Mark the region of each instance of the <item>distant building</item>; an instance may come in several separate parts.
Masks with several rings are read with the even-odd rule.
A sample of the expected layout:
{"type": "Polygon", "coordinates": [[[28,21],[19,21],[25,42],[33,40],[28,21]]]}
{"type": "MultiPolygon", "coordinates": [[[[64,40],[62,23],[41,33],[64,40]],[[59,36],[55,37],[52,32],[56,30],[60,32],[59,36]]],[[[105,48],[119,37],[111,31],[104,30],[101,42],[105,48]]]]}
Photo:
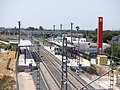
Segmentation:
{"type": "Polygon", "coordinates": [[[120,43],[120,35],[118,36],[116,36],[112,37],[112,42],[115,43],[120,43]]]}
{"type": "Polygon", "coordinates": [[[6,29],[4,27],[0,27],[0,31],[2,31],[6,29]]]}

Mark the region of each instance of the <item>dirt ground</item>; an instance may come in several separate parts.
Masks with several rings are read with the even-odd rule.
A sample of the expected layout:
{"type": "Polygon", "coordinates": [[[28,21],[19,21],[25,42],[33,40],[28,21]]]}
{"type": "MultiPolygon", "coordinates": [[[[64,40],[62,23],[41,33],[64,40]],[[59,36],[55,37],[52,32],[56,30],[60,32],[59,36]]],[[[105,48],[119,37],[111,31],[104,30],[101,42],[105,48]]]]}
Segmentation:
{"type": "MultiPolygon", "coordinates": [[[[15,57],[14,53],[15,55],[15,51],[5,51],[7,52],[3,52],[1,53],[0,51],[0,79],[1,79],[7,76],[8,80],[5,81],[7,86],[9,86],[7,82],[11,80],[10,79],[14,82],[15,80],[15,75],[16,77],[15,72],[15,59],[16,61],[15,57]],[[9,66],[8,63],[10,58],[11,58],[9,66]],[[8,69],[7,67],[8,64],[8,69]],[[13,54],[13,55],[12,56],[12,54],[13,54]]],[[[14,88],[14,89],[11,90],[15,90],[15,84],[14,86],[13,84],[14,88]]],[[[16,83],[12,83],[14,84],[16,83]]],[[[2,87],[2,86],[1,85],[1,87],[2,87]]],[[[8,88],[8,90],[9,90],[9,89],[8,88]]]]}

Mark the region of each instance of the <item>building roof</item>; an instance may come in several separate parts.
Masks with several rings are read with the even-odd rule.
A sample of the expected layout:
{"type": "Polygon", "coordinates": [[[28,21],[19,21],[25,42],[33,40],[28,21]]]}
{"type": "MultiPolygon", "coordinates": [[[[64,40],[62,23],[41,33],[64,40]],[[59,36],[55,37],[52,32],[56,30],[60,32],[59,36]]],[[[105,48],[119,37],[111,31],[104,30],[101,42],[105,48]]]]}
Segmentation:
{"type": "Polygon", "coordinates": [[[18,40],[9,40],[9,43],[12,44],[18,44],[18,40]]]}
{"type": "MultiPolygon", "coordinates": [[[[62,46],[63,42],[51,41],[49,42],[59,46],[62,46]]],[[[74,45],[68,44],[67,43],[67,47],[76,47],[74,45]]]]}
{"type": "Polygon", "coordinates": [[[17,45],[20,47],[29,46],[32,46],[32,44],[30,40],[22,40],[21,38],[20,42],[21,43],[17,45]]]}
{"type": "Polygon", "coordinates": [[[105,55],[96,55],[99,57],[108,57],[105,55]]]}
{"type": "Polygon", "coordinates": [[[114,36],[113,38],[112,36],[112,41],[113,43],[117,43],[120,42],[120,36],[114,36]]]}

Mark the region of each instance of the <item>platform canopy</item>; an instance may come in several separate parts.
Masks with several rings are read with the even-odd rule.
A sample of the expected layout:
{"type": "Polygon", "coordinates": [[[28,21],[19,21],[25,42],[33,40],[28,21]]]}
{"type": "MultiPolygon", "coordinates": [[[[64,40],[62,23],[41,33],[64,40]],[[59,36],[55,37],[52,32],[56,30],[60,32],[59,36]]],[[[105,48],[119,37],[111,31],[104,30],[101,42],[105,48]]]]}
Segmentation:
{"type": "Polygon", "coordinates": [[[12,44],[18,44],[18,40],[9,40],[9,43],[12,44]]]}
{"type": "Polygon", "coordinates": [[[20,42],[21,43],[17,45],[20,47],[32,46],[32,44],[30,40],[22,40],[21,38],[20,42]]]}
{"type": "MultiPolygon", "coordinates": [[[[50,41],[48,42],[58,46],[62,47],[63,42],[54,41],[50,41]]],[[[68,44],[67,43],[67,47],[76,47],[74,45],[68,44]]]]}

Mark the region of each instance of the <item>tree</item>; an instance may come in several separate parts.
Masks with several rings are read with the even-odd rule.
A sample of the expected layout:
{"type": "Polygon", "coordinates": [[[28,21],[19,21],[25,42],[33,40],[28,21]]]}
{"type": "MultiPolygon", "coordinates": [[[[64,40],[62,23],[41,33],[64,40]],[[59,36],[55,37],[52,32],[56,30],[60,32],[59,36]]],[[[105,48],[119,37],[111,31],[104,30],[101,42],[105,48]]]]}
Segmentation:
{"type": "Polygon", "coordinates": [[[93,42],[95,42],[96,44],[97,40],[97,36],[96,36],[94,37],[93,38],[93,42]]]}
{"type": "Polygon", "coordinates": [[[103,42],[107,43],[109,43],[107,42],[111,40],[113,35],[108,33],[109,34],[105,33],[107,34],[103,34],[103,42]]]}
{"type": "MultiPolygon", "coordinates": [[[[113,46],[113,52],[113,56],[116,57],[120,58],[120,51],[119,46],[120,44],[115,43],[113,46]]],[[[112,47],[108,47],[110,48],[106,48],[104,51],[104,53],[105,53],[111,56],[111,49],[112,47]]],[[[114,58],[114,61],[118,61],[118,59],[114,58]]]]}
{"type": "Polygon", "coordinates": [[[115,36],[116,36],[120,34],[118,31],[114,31],[106,30],[108,31],[104,31],[103,34],[103,42],[108,43],[107,41],[109,40],[110,41],[114,35],[115,36]]]}
{"type": "Polygon", "coordinates": [[[35,30],[35,28],[33,27],[28,27],[27,30],[35,30]]]}
{"type": "Polygon", "coordinates": [[[42,26],[39,26],[39,30],[44,30],[42,26]]]}

